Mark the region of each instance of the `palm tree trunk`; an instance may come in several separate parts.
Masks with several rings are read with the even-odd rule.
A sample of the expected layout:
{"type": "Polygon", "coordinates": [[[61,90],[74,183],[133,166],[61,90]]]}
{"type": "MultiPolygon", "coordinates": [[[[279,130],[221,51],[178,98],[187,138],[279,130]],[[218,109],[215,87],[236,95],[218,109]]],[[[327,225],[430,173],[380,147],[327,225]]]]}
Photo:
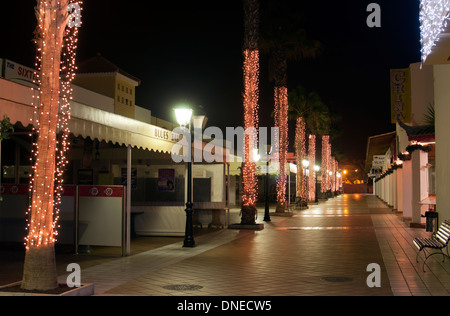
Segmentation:
{"type": "Polygon", "coordinates": [[[309,201],[311,202],[315,201],[316,197],[316,175],[314,167],[315,167],[316,161],[316,136],[314,135],[309,135],[309,143],[308,147],[309,159],[309,191],[308,195],[309,197],[309,201]]]}
{"type": "Polygon", "coordinates": [[[279,156],[280,172],[277,181],[277,212],[284,212],[288,208],[286,197],[286,188],[287,182],[286,167],[288,147],[288,99],[287,76],[287,59],[283,50],[277,50],[274,54],[275,73],[274,77],[275,83],[275,90],[274,94],[275,104],[275,127],[279,128],[279,156]]]}
{"type": "Polygon", "coordinates": [[[57,287],[57,278],[54,247],[54,213],[53,215],[55,174],[56,164],[56,137],[58,120],[60,89],[60,69],[64,30],[66,25],[68,0],[59,1],[55,0],[38,1],[40,36],[39,48],[41,56],[40,97],[38,136],[36,147],[36,160],[34,168],[34,179],[32,197],[32,201],[29,212],[30,217],[28,225],[28,233],[22,285],[22,289],[31,290],[49,290],[57,287]]]}
{"type": "Polygon", "coordinates": [[[328,182],[329,184],[329,143],[330,137],[328,136],[322,136],[322,175],[321,192],[326,195],[328,191],[329,187],[328,182]]]}
{"type": "Polygon", "coordinates": [[[259,87],[259,52],[258,48],[259,32],[259,4],[258,0],[244,0],[245,26],[245,32],[243,53],[244,57],[244,64],[243,68],[244,74],[244,92],[243,96],[244,104],[244,120],[245,130],[249,132],[244,138],[245,146],[244,161],[242,167],[243,199],[241,225],[252,225],[256,223],[257,180],[256,173],[256,165],[252,158],[253,150],[257,142],[259,87]]]}
{"type": "Polygon", "coordinates": [[[306,130],[306,125],[303,117],[298,117],[297,120],[296,129],[295,144],[297,167],[297,193],[296,195],[300,204],[300,206],[304,206],[305,199],[306,193],[305,177],[303,171],[303,166],[302,162],[305,157],[306,149],[306,142],[305,138],[306,130]]]}

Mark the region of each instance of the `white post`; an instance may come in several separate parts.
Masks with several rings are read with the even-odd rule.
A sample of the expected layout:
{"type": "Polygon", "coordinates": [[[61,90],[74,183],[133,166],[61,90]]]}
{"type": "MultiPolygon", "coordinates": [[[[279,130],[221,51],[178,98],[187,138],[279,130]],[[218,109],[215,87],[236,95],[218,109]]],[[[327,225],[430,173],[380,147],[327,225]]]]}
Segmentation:
{"type": "Polygon", "coordinates": [[[399,213],[403,213],[403,168],[401,168],[397,170],[397,212],[399,213]]]}
{"type": "Polygon", "coordinates": [[[408,220],[412,219],[412,193],[413,195],[412,188],[412,162],[410,161],[405,161],[403,164],[403,172],[402,170],[403,176],[402,182],[403,184],[403,217],[408,220]]]}
{"type": "Polygon", "coordinates": [[[131,145],[129,145],[127,149],[127,181],[126,204],[126,254],[128,257],[131,253],[131,249],[130,240],[131,236],[130,232],[131,222],[131,192],[132,188],[131,177],[132,152],[132,150],[131,145]]]}
{"type": "Polygon", "coordinates": [[[417,224],[421,224],[421,214],[424,214],[427,208],[427,205],[421,205],[420,202],[428,197],[427,176],[427,170],[426,166],[428,163],[428,153],[421,150],[417,150],[412,153],[412,193],[412,223],[417,224]]]}

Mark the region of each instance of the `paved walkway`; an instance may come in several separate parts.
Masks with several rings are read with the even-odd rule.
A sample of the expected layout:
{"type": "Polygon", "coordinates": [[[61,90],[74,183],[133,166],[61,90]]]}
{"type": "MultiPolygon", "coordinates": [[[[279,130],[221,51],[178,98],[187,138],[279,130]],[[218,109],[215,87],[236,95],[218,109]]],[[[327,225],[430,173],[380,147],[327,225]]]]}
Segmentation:
{"type": "MultiPolygon", "coordinates": [[[[266,224],[263,231],[221,230],[196,237],[197,248],[187,249],[182,247],[182,238],[167,238],[151,249],[140,252],[132,249],[134,255],[124,258],[114,256],[98,257],[85,255],[76,257],[67,255],[62,262],[81,262],[82,283],[95,283],[95,295],[173,296],[372,296],[450,295],[450,260],[443,263],[440,256],[435,256],[427,261],[426,272],[422,272],[422,261],[416,263],[416,250],[412,242],[415,236],[428,236],[424,229],[409,228],[388,208],[374,196],[364,195],[343,195],[311,207],[307,210],[295,211],[293,217],[272,216],[272,221],[266,224]],[[370,272],[365,271],[370,263],[377,263],[381,268],[381,288],[370,288],[366,285],[370,272]]],[[[239,210],[231,210],[231,222],[239,222],[239,210]]],[[[258,222],[263,220],[263,210],[259,209],[258,222]]],[[[61,273],[60,281],[65,281],[64,269],[61,273]]],[[[4,281],[0,273],[0,285],[4,281]]],[[[7,275],[13,275],[12,269],[7,275]]]]}
{"type": "MultiPolygon", "coordinates": [[[[272,217],[272,222],[266,223],[264,231],[247,231],[223,230],[198,237],[196,241],[198,246],[193,249],[182,248],[182,243],[178,242],[129,257],[115,260],[86,269],[82,273],[83,282],[95,282],[97,295],[219,296],[303,296],[356,295],[361,296],[450,295],[450,261],[443,263],[439,255],[428,261],[427,272],[422,272],[422,262],[416,263],[416,250],[412,243],[414,237],[427,235],[424,229],[409,228],[388,208],[374,196],[362,195],[344,195],[319,204],[303,211],[295,211],[293,217],[272,217]],[[376,262],[381,268],[381,288],[371,288],[367,287],[367,266],[376,262]]],[[[231,214],[232,221],[239,222],[239,215],[236,211],[231,214]]],[[[264,218],[260,209],[259,219],[264,218]]]]}

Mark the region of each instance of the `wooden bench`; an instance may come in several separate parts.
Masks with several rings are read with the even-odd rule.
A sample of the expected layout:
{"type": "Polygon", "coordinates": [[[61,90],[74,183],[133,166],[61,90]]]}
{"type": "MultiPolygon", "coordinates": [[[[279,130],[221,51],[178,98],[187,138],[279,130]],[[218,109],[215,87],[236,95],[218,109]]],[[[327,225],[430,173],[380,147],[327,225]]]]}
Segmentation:
{"type": "Polygon", "coordinates": [[[418,249],[419,250],[416,259],[417,263],[419,262],[418,259],[419,255],[423,250],[425,258],[423,265],[423,270],[425,273],[425,266],[426,262],[431,256],[439,254],[443,255],[443,262],[445,261],[445,257],[450,258],[448,251],[448,245],[450,238],[450,221],[446,220],[440,227],[437,233],[433,234],[432,238],[415,238],[413,242],[418,249]],[[435,252],[427,254],[426,250],[427,248],[435,250],[439,250],[439,252],[435,252]],[[442,250],[447,247],[447,255],[442,250]]]}

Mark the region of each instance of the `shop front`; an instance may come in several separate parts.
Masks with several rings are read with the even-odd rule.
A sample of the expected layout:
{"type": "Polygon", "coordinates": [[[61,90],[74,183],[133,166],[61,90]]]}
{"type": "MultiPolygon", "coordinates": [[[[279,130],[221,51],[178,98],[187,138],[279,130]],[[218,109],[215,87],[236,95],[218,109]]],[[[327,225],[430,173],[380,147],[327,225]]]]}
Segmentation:
{"type": "MultiPolygon", "coordinates": [[[[59,242],[109,246],[122,246],[124,255],[130,254],[130,239],[135,234],[149,236],[184,236],[186,216],[185,211],[186,195],[186,164],[173,162],[171,153],[180,136],[166,129],[76,102],[71,102],[70,139],[71,146],[67,153],[68,165],[64,177],[64,193],[60,207],[59,242]]],[[[31,151],[34,135],[31,127],[34,122],[34,90],[0,78],[0,116],[7,115],[16,128],[11,138],[2,143],[2,182],[3,200],[0,204],[0,241],[22,241],[25,236],[26,214],[29,202],[29,192],[28,185],[31,172],[31,151]]],[[[193,168],[194,208],[198,209],[196,221],[201,225],[220,224],[225,225],[226,211],[228,207],[227,164],[216,164],[196,163],[193,168]]]]}

